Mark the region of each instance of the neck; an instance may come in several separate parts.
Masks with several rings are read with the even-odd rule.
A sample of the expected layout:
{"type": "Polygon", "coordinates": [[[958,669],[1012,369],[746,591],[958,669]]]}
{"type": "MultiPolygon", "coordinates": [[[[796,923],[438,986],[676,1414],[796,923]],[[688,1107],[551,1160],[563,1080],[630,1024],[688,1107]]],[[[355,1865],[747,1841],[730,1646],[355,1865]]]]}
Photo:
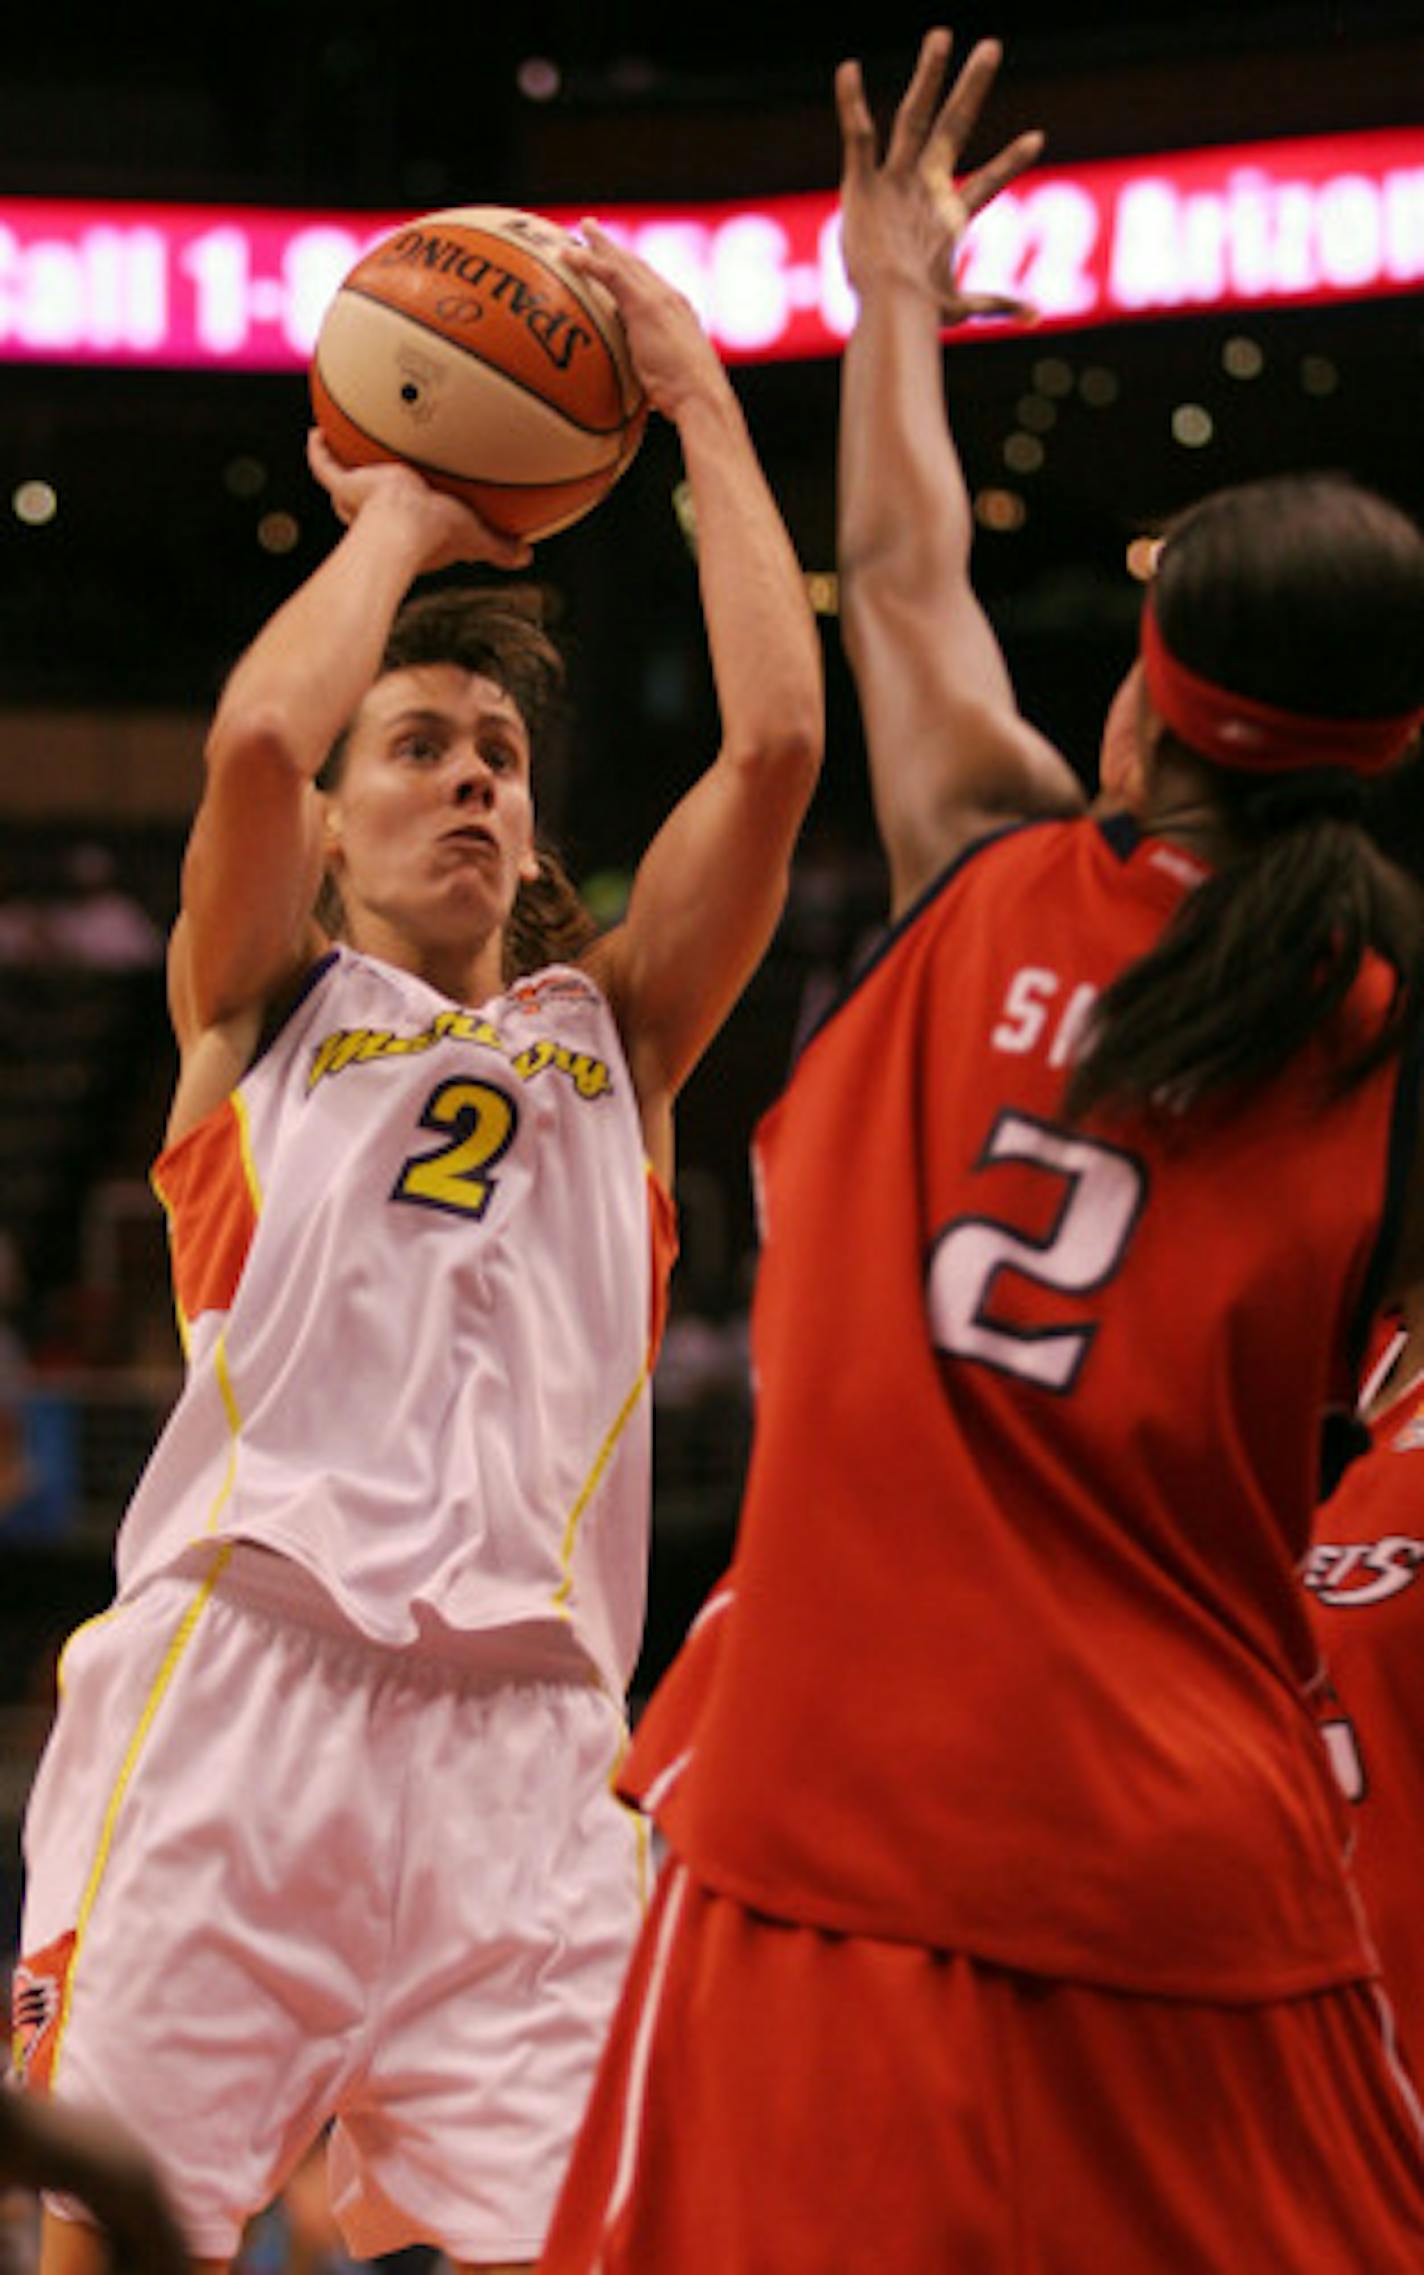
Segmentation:
{"type": "Polygon", "coordinates": [[[1217,811],[1208,803],[1190,800],[1174,801],[1149,800],[1145,805],[1104,795],[1096,801],[1094,810],[1105,816],[1115,813],[1129,813],[1141,831],[1183,848],[1211,867],[1219,866],[1236,848],[1236,842],[1217,811]]]}
{"type": "Polygon", "coordinates": [[[1144,775],[1142,804],[1137,817],[1144,829],[1186,849],[1211,866],[1218,866],[1240,850],[1240,841],[1211,790],[1206,768],[1189,754],[1178,752],[1168,737],[1158,740],[1144,775]]]}
{"type": "Polygon", "coordinates": [[[1151,833],[1192,853],[1210,867],[1218,867],[1237,850],[1237,840],[1223,824],[1219,815],[1207,809],[1167,808],[1143,817],[1143,827],[1151,833]]]}
{"type": "Polygon", "coordinates": [[[497,929],[477,943],[416,941],[379,917],[365,913],[347,925],[346,939],[359,952],[369,954],[415,976],[457,1004],[480,1004],[503,991],[503,932],[497,929]]]}

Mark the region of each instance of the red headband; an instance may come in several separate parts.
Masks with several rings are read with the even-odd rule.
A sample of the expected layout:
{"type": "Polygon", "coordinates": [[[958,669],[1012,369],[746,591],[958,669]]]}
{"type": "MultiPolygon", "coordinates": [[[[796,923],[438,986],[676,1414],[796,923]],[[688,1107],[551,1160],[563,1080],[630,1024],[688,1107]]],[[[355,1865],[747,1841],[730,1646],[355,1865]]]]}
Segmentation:
{"type": "Polygon", "coordinates": [[[1296,713],[1234,693],[1200,676],[1176,659],[1165,646],[1150,597],[1142,615],[1141,650],[1149,696],[1162,721],[1189,747],[1223,767],[1264,774],[1330,766],[1367,776],[1383,772],[1401,760],[1424,720],[1424,707],[1399,716],[1364,719],[1340,719],[1296,713]]]}

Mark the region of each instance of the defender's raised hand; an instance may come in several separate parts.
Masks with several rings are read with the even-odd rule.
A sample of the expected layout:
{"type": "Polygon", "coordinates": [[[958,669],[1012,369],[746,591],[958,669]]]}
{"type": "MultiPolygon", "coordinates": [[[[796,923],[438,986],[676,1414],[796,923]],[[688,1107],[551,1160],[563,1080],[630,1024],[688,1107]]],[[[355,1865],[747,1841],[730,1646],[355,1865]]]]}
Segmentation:
{"type": "Polygon", "coordinates": [[[940,95],[952,45],[952,34],[941,26],[926,34],[911,81],[898,107],[883,161],[857,60],[843,62],[835,78],[843,147],[842,206],[844,259],[853,290],[862,295],[881,279],[899,279],[934,297],[948,323],[976,316],[1031,315],[1029,304],[1012,296],[962,291],[957,274],[965,233],[973,217],[1038,158],[1044,138],[1036,129],[1020,134],[979,169],[961,177],[959,166],[999,67],[1002,51],[995,40],[977,42],[943,100],[940,95]]]}

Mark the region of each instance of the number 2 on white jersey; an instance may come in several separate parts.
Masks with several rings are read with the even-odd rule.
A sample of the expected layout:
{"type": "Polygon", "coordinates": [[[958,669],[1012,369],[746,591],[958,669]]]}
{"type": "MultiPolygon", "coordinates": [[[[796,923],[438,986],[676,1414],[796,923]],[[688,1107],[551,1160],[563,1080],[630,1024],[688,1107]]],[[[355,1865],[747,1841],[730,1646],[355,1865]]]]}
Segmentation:
{"type": "Polygon", "coordinates": [[[445,1142],[428,1152],[406,1159],[390,1198],[477,1219],[483,1216],[495,1189],[494,1166],[507,1151],[517,1126],[518,1112],[513,1100],[495,1085],[458,1076],[440,1083],[432,1092],[420,1117],[421,1127],[445,1134],[445,1142]]]}
{"type": "Polygon", "coordinates": [[[997,1217],[965,1215],[950,1222],[935,1241],[927,1272],[926,1303],[934,1347],[953,1357],[975,1360],[1059,1394],[1072,1390],[1098,1328],[1093,1322],[1025,1327],[994,1318],[994,1289],[1001,1274],[1012,1273],[1065,1295],[1084,1297],[1105,1286],[1120,1268],[1147,1195],[1146,1175],[1134,1158],[1120,1149],[1007,1109],[996,1120],[975,1168],[1011,1161],[1025,1163],[1062,1182],[1062,1199],[1047,1238],[1025,1234],[997,1217]]]}

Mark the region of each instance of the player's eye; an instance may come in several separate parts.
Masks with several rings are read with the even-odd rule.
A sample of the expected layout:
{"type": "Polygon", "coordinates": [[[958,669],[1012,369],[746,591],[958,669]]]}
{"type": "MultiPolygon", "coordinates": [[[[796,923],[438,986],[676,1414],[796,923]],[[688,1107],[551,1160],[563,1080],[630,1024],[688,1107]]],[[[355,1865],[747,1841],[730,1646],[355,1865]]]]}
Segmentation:
{"type": "Polygon", "coordinates": [[[419,767],[436,763],[441,758],[443,746],[435,737],[423,732],[411,732],[400,737],[396,745],[396,755],[419,767]]]}

